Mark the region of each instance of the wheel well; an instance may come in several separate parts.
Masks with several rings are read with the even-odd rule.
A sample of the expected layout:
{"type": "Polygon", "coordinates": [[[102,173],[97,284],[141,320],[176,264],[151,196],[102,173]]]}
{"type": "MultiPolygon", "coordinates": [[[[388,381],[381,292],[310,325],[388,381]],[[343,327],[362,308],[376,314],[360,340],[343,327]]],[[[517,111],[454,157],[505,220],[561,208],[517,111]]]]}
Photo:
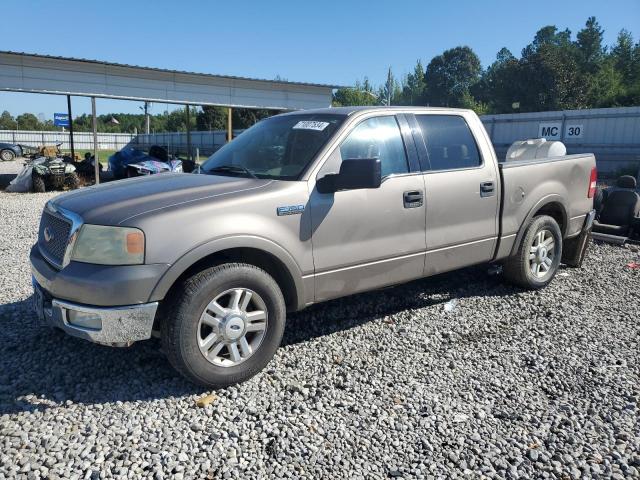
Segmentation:
{"type": "Polygon", "coordinates": [[[566,217],[564,209],[560,203],[556,202],[551,202],[541,207],[533,216],[547,215],[553,218],[558,224],[560,228],[563,239],[566,233],[566,217]]]}
{"type": "Polygon", "coordinates": [[[273,277],[283,293],[285,304],[288,310],[296,310],[298,301],[296,287],[293,277],[283,262],[273,255],[265,251],[259,249],[242,247],[224,250],[216,252],[201,259],[191,266],[184,272],[180,276],[172,285],[166,297],[169,297],[184,280],[207,268],[225,263],[244,263],[253,265],[264,270],[273,277]]]}

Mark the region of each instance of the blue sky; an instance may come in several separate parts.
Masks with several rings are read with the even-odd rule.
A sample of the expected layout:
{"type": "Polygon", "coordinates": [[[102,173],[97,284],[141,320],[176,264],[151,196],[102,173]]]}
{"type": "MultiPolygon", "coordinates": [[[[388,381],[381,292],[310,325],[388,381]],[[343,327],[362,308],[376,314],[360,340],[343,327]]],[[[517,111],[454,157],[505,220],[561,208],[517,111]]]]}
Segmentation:
{"type": "MultiPolygon", "coordinates": [[[[473,47],[485,67],[493,61],[498,50],[505,45],[517,56],[541,26],[552,24],[577,32],[589,16],[594,15],[605,29],[605,43],[612,44],[621,28],[631,30],[637,40],[640,36],[640,0],[574,0],[537,2],[493,1],[432,1],[406,0],[402,2],[382,1],[242,1],[208,2],[156,0],[152,2],[111,0],[102,2],[3,0],[1,9],[3,21],[0,50],[4,50],[95,59],[154,67],[272,79],[278,75],[287,80],[350,85],[367,75],[375,85],[383,82],[389,65],[398,77],[411,71],[418,58],[426,65],[432,57],[451,47],[464,44],[473,47]]],[[[7,109],[14,115],[27,111],[52,119],[53,111],[66,111],[65,97],[8,93],[0,92],[0,111],[7,109]]],[[[98,113],[138,111],[138,103],[98,100],[98,113]]],[[[91,111],[88,99],[74,98],[74,114],[91,111]]],[[[154,105],[154,113],[164,110],[166,106],[154,105]]]]}

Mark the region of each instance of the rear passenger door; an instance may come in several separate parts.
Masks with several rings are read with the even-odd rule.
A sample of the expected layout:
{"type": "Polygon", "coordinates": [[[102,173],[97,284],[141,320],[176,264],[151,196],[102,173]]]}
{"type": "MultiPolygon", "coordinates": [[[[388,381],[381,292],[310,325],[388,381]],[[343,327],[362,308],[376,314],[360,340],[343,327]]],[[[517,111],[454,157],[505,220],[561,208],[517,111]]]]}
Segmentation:
{"type": "Polygon", "coordinates": [[[407,117],[413,128],[425,181],[426,227],[426,241],[425,276],[491,260],[493,256],[497,238],[499,216],[499,172],[484,143],[477,142],[472,133],[468,122],[480,122],[475,115],[428,113],[407,117]]]}

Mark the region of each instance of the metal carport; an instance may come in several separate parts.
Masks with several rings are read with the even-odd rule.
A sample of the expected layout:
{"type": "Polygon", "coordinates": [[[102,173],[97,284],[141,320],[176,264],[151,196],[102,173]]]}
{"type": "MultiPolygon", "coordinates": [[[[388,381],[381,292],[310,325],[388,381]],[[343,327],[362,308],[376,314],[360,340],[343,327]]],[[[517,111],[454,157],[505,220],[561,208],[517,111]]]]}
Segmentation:
{"type": "Polygon", "coordinates": [[[333,90],[341,86],[321,84],[258,79],[180,71],[121,64],[101,61],[6,51],[0,51],[0,91],[5,91],[92,97],[95,132],[95,98],[103,98],[189,105],[211,105],[228,107],[261,108],[280,110],[294,110],[327,107],[331,105],[333,90]]]}

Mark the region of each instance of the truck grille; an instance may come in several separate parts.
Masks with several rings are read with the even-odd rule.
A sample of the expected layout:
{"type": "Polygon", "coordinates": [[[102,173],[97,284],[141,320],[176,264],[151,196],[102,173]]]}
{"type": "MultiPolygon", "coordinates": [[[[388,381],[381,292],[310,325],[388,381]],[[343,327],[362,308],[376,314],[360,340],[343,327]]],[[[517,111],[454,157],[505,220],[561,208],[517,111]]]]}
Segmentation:
{"type": "Polygon", "coordinates": [[[56,266],[61,267],[63,263],[72,225],[71,223],[48,212],[45,210],[42,215],[39,232],[38,241],[40,251],[46,258],[56,266]]]}

